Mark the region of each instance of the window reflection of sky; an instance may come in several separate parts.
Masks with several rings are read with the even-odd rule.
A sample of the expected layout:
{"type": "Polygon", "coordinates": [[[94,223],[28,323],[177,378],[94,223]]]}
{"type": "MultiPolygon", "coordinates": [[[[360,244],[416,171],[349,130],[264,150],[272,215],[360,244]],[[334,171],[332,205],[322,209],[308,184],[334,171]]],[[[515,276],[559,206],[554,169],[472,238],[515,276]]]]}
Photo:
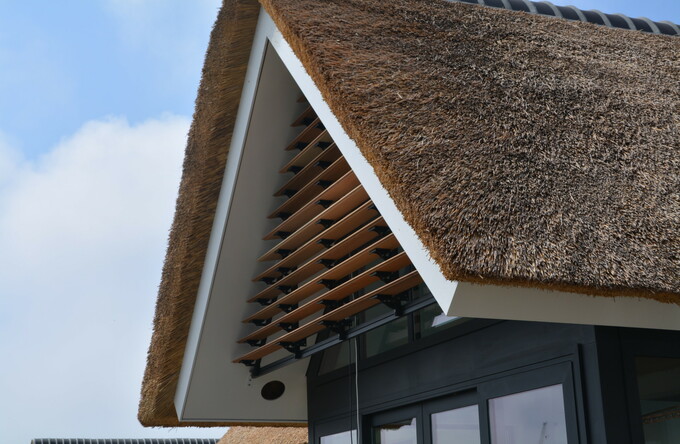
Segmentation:
{"type": "Polygon", "coordinates": [[[555,385],[489,400],[489,415],[492,439],[492,444],[567,444],[567,437],[562,385],[555,385]]]}

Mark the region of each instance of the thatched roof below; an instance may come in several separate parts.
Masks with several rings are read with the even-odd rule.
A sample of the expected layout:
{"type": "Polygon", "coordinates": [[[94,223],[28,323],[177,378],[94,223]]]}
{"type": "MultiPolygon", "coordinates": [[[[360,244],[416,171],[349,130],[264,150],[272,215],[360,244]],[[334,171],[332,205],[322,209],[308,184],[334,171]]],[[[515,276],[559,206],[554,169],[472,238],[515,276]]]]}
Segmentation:
{"type": "Polygon", "coordinates": [[[271,444],[308,444],[308,433],[307,428],[275,427],[231,427],[221,440],[216,444],[260,444],[264,443],[271,444]]]}

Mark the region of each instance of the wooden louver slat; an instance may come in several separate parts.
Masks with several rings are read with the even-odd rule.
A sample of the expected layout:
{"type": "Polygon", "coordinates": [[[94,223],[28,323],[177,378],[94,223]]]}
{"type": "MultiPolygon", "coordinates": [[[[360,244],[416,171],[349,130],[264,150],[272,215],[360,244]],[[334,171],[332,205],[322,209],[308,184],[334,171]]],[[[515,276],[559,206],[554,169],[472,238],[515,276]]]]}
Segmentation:
{"type": "MultiPolygon", "coordinates": [[[[404,252],[402,252],[389,259],[384,261],[341,284],[314,298],[298,308],[290,312],[243,338],[238,342],[244,342],[255,339],[263,339],[281,329],[281,323],[295,323],[325,308],[321,301],[338,301],[343,299],[375,282],[380,281],[379,273],[394,273],[410,264],[410,261],[404,252]]],[[[300,301],[294,296],[294,292],[276,302],[288,304],[300,301]]]]}
{"type": "MultiPolygon", "coordinates": [[[[308,273],[301,280],[312,275],[317,271],[326,268],[322,264],[322,260],[336,261],[350,252],[358,248],[378,236],[380,231],[385,231],[386,227],[382,217],[378,217],[327,249],[320,243],[308,243],[256,276],[253,280],[255,282],[268,278],[277,278],[282,274],[278,268],[297,268],[289,276],[293,276],[297,273],[308,273]],[[305,247],[313,254],[320,251],[320,253],[304,264],[305,254],[305,247]],[[306,268],[310,268],[309,272],[306,268]]],[[[254,302],[254,298],[248,302],[254,302]]]]}
{"type": "MultiPolygon", "coordinates": [[[[370,220],[378,213],[374,208],[372,202],[368,201],[332,225],[311,238],[307,243],[299,247],[299,249],[306,246],[311,242],[317,243],[323,240],[333,243],[339,240],[344,236],[370,220]]],[[[274,260],[283,256],[282,250],[278,245],[270,250],[257,260],[264,261],[274,260]]],[[[290,254],[290,251],[284,254],[290,254]]]]}
{"type": "Polygon", "coordinates": [[[351,186],[351,181],[342,181],[342,177],[317,197],[320,198],[311,201],[306,205],[286,219],[263,238],[265,240],[271,240],[281,237],[281,233],[292,233],[296,232],[311,221],[315,219],[328,219],[333,218],[337,219],[339,215],[343,216],[348,213],[347,209],[354,209],[360,204],[368,200],[368,195],[361,185],[348,189],[344,185],[349,183],[351,186]]]}
{"type": "Polygon", "coordinates": [[[317,118],[316,113],[311,106],[310,106],[301,113],[299,117],[295,119],[291,126],[296,127],[294,126],[308,125],[312,122],[317,118]]]}
{"type": "MultiPolygon", "coordinates": [[[[285,303],[287,304],[296,303],[326,288],[323,281],[337,281],[371,262],[379,257],[380,251],[375,250],[395,250],[399,245],[393,234],[391,234],[371,244],[359,252],[350,256],[346,259],[340,262],[312,280],[283,297],[278,303],[285,303]]],[[[299,282],[285,282],[285,278],[271,285],[261,292],[256,295],[256,299],[267,299],[282,293],[278,286],[283,285],[294,285],[299,282]]],[[[278,305],[274,304],[266,307],[245,319],[243,322],[250,322],[254,319],[266,319],[276,314],[279,310],[278,305]]]]}
{"type": "Polygon", "coordinates": [[[281,213],[292,213],[298,210],[312,200],[333,182],[337,180],[351,169],[344,158],[339,158],[327,168],[323,170],[305,186],[298,190],[290,190],[295,193],[271,214],[270,218],[278,217],[281,213]]]}
{"type": "Polygon", "coordinates": [[[339,150],[335,144],[333,144],[321,152],[297,173],[287,182],[274,193],[274,196],[283,196],[287,190],[296,190],[301,188],[324,170],[327,166],[331,164],[341,157],[339,150]]]}
{"type": "Polygon", "coordinates": [[[306,165],[320,153],[331,145],[331,139],[326,130],[323,130],[319,135],[310,142],[302,150],[280,169],[280,173],[286,173],[292,171],[294,172],[295,167],[300,169],[306,165]]]}
{"type": "Polygon", "coordinates": [[[284,346],[298,357],[307,337],[327,328],[325,322],[341,322],[383,301],[391,306],[402,298],[388,299],[411,290],[423,281],[417,271],[407,271],[412,264],[405,252],[401,251],[399,242],[386,225],[373,203],[312,108],[308,107],[294,122],[293,126],[306,125],[285,150],[299,149],[280,169],[281,174],[295,173],[273,196],[289,196],[268,218],[281,218],[277,226],[262,237],[266,241],[278,240],[257,260],[274,262],[253,278],[253,282],[262,281],[267,285],[247,300],[262,305],[255,313],[242,321],[255,324],[257,328],[239,340],[258,348],[234,360],[250,365],[284,346]]]}
{"type": "Polygon", "coordinates": [[[378,295],[388,295],[392,296],[400,294],[416,286],[423,281],[417,271],[413,271],[379,288],[365,294],[349,302],[290,332],[282,336],[271,342],[267,343],[248,353],[234,360],[235,363],[252,360],[260,359],[282,348],[281,343],[294,343],[309,337],[325,329],[324,321],[339,321],[348,318],[368,309],[381,302],[374,297],[378,295]]]}

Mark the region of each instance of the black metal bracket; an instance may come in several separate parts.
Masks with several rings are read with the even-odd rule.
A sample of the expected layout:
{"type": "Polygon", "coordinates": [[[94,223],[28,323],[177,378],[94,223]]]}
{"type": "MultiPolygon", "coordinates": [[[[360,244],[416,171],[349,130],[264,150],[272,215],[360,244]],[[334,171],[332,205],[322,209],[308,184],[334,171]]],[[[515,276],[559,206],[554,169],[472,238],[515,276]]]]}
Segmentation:
{"type": "Polygon", "coordinates": [[[371,249],[371,254],[375,254],[379,256],[380,258],[384,260],[388,259],[392,257],[396,254],[398,253],[398,249],[393,249],[377,248],[372,250],[371,249]]]}
{"type": "Polygon", "coordinates": [[[277,213],[276,217],[281,218],[279,219],[285,220],[291,216],[291,213],[285,212],[280,212],[278,213],[277,213]]]}
{"type": "Polygon", "coordinates": [[[337,308],[343,304],[340,300],[322,300],[318,302],[318,303],[325,306],[328,310],[333,310],[337,308]]]}
{"type": "Polygon", "coordinates": [[[252,340],[248,340],[245,342],[251,346],[258,347],[263,346],[266,342],[266,340],[264,339],[250,339],[252,340]]]}
{"type": "Polygon", "coordinates": [[[288,294],[297,289],[297,285],[280,285],[276,287],[284,293],[284,294],[288,294]]]}
{"type": "Polygon", "coordinates": [[[289,189],[285,189],[283,192],[284,195],[290,198],[291,197],[297,192],[297,190],[289,189]]]}
{"type": "Polygon", "coordinates": [[[278,304],[278,307],[283,311],[286,313],[289,313],[298,308],[298,304],[278,304]]]}
{"type": "Polygon", "coordinates": [[[321,239],[317,242],[322,245],[326,248],[328,248],[332,247],[335,242],[335,240],[331,239],[321,239]]]}
{"type": "Polygon", "coordinates": [[[315,184],[323,188],[328,188],[331,184],[332,186],[333,181],[327,180],[320,180],[315,184]]]}
{"type": "Polygon", "coordinates": [[[267,318],[269,319],[254,319],[250,321],[250,322],[256,326],[265,326],[271,323],[271,318],[267,318]]]}
{"type": "Polygon", "coordinates": [[[277,231],[274,235],[282,239],[286,239],[289,235],[290,237],[291,232],[285,231],[277,231]]]}
{"type": "Polygon", "coordinates": [[[326,209],[331,206],[334,202],[335,201],[329,200],[320,200],[316,202],[317,205],[321,205],[324,209],[326,209]]]}
{"type": "Polygon", "coordinates": [[[294,251],[295,250],[289,249],[278,249],[276,252],[276,254],[278,254],[283,258],[287,257],[288,255],[294,251]]]}
{"type": "Polygon", "coordinates": [[[264,277],[259,280],[262,282],[263,282],[268,285],[271,285],[277,281],[278,279],[274,277],[264,277]]]}
{"type": "Polygon", "coordinates": [[[333,332],[338,334],[340,340],[345,340],[347,336],[347,331],[351,324],[351,320],[347,319],[342,320],[338,321],[329,320],[325,320],[321,321],[321,324],[333,332]]]}
{"type": "Polygon", "coordinates": [[[302,170],[302,167],[295,165],[293,165],[289,167],[287,171],[296,174],[301,170],[302,170]]]}
{"type": "Polygon", "coordinates": [[[332,163],[328,161],[318,161],[315,165],[321,168],[321,169],[325,169],[329,167],[332,163]]]}
{"type": "Polygon", "coordinates": [[[325,286],[328,289],[332,289],[337,286],[340,282],[338,280],[330,279],[323,279],[319,281],[318,280],[318,284],[325,286]]]}
{"type": "Polygon", "coordinates": [[[331,142],[323,141],[321,141],[317,143],[316,146],[322,149],[324,149],[328,148],[331,144],[331,142]]]}
{"type": "Polygon", "coordinates": [[[299,323],[297,322],[290,323],[284,322],[282,322],[278,324],[281,328],[287,332],[291,332],[299,327],[299,323]]]}
{"type": "Polygon", "coordinates": [[[259,298],[254,301],[256,302],[263,306],[268,306],[274,303],[277,299],[278,298],[275,297],[271,298],[259,298]]]}
{"type": "Polygon", "coordinates": [[[298,268],[296,267],[278,267],[277,270],[279,272],[284,276],[285,276],[294,271],[298,268]]]}
{"type": "Polygon", "coordinates": [[[324,305],[327,309],[332,310],[333,310],[343,305],[348,302],[349,302],[350,298],[350,296],[345,297],[345,298],[337,300],[322,300],[318,302],[319,304],[324,305]]]}
{"type": "Polygon", "coordinates": [[[307,345],[306,339],[302,339],[294,342],[283,341],[278,344],[291,353],[297,358],[301,358],[301,348],[307,345]]]}
{"type": "Polygon", "coordinates": [[[297,142],[295,146],[296,149],[301,150],[305,148],[307,146],[308,142],[297,142]]]}
{"type": "Polygon", "coordinates": [[[331,259],[322,259],[317,262],[322,265],[328,269],[332,268],[336,263],[336,261],[331,259]]]}
{"type": "Polygon", "coordinates": [[[398,278],[400,274],[396,271],[391,272],[387,271],[377,271],[372,273],[371,274],[371,275],[376,277],[385,283],[388,283],[398,278]]]}
{"type": "Polygon", "coordinates": [[[377,225],[369,229],[369,231],[377,233],[380,237],[383,237],[391,233],[391,231],[389,227],[385,226],[379,226],[377,225]]]}
{"type": "Polygon", "coordinates": [[[316,126],[317,129],[325,130],[325,127],[323,123],[321,122],[319,122],[316,126]]]}
{"type": "Polygon", "coordinates": [[[373,298],[378,300],[389,308],[394,310],[396,315],[399,316],[403,313],[404,306],[408,299],[409,295],[407,291],[396,295],[376,294],[373,298]]]}
{"type": "Polygon", "coordinates": [[[326,229],[333,225],[335,222],[334,220],[326,219],[319,219],[316,223],[321,225],[326,229]]]}
{"type": "Polygon", "coordinates": [[[239,362],[242,364],[243,364],[248,367],[254,367],[259,366],[259,360],[243,360],[239,362]]]}

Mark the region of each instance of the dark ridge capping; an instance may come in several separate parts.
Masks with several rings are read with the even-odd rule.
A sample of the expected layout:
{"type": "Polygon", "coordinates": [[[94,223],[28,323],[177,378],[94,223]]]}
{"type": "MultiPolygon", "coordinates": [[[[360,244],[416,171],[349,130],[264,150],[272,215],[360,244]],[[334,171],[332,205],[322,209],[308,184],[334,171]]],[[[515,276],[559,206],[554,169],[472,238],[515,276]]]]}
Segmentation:
{"type": "Polygon", "coordinates": [[[655,22],[645,17],[633,18],[620,14],[606,14],[596,10],[582,10],[572,6],[557,6],[548,1],[535,2],[528,0],[446,0],[452,2],[461,2],[530,13],[551,16],[576,21],[586,22],[609,27],[641,31],[649,33],[676,36],[680,36],[680,28],[677,24],[667,21],[655,22]]]}

